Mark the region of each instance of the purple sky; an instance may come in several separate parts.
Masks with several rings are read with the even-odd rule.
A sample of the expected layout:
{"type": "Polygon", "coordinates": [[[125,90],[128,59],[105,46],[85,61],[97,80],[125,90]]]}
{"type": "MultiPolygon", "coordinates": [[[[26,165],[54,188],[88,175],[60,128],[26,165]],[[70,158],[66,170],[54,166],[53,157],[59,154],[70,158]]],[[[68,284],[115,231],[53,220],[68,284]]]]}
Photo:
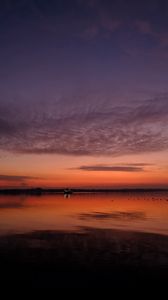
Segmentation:
{"type": "MultiPolygon", "coordinates": [[[[72,184],[73,180],[69,180],[70,176],[74,177],[74,185],[78,172],[81,177],[80,184],[88,185],[84,173],[88,172],[90,180],[95,184],[95,172],[102,173],[102,181],[104,185],[107,179],[105,173],[115,174],[123,171],[125,175],[121,174],[122,181],[126,183],[127,173],[145,173],[147,165],[150,170],[150,182],[167,185],[168,155],[168,18],[168,2],[163,0],[132,1],[128,0],[105,1],[97,0],[52,1],[24,0],[8,1],[2,0],[0,6],[0,150],[0,182],[10,185],[14,182],[28,184],[29,179],[38,178],[52,178],[52,185],[55,177],[55,185],[66,183],[72,184]],[[32,166],[36,161],[40,166],[40,170],[32,166]],[[51,160],[55,165],[55,171],[51,170],[51,160]]],[[[137,179],[136,184],[142,184],[147,179],[146,175],[137,179]]],[[[110,176],[107,183],[110,185],[110,176]]],[[[98,185],[102,185],[100,179],[98,185]]]]}

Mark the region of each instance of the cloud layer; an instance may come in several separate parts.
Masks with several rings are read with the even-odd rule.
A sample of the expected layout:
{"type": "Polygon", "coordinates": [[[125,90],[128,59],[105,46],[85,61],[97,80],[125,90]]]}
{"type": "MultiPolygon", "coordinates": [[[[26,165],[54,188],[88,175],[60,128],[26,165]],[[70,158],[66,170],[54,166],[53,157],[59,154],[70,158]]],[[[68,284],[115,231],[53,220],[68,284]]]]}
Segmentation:
{"type": "MultiPolygon", "coordinates": [[[[26,104],[13,104],[0,105],[0,149],[4,151],[9,151],[14,153],[31,154],[46,154],[83,155],[99,156],[103,155],[112,156],[119,156],[127,154],[136,154],[140,153],[160,151],[168,149],[168,99],[166,95],[161,97],[143,102],[132,106],[125,106],[116,107],[100,105],[95,106],[79,101],[69,103],[61,99],[53,104],[46,102],[46,105],[37,105],[33,107],[27,107],[26,104]]],[[[140,166],[132,166],[132,168],[140,168],[140,166]]]]}
{"type": "MultiPolygon", "coordinates": [[[[25,187],[29,186],[29,185],[32,181],[40,179],[39,177],[28,176],[22,175],[14,175],[0,174],[0,186],[2,187],[11,186],[9,187],[14,187],[18,186],[25,187]]],[[[0,206],[1,208],[1,203],[0,206]]]]}
{"type": "Polygon", "coordinates": [[[91,39],[99,37],[108,37],[117,31],[124,28],[129,31],[134,27],[136,34],[140,33],[141,34],[148,35],[155,39],[160,45],[167,44],[168,39],[167,30],[168,26],[167,19],[167,10],[168,6],[165,0],[147,1],[139,1],[139,2],[131,0],[127,1],[109,0],[104,1],[104,0],[91,1],[73,0],[69,6],[69,1],[64,0],[60,1],[50,1],[24,0],[8,1],[2,0],[0,6],[0,15],[7,19],[12,16],[19,17],[23,20],[34,20],[36,25],[45,30],[50,31],[56,34],[64,34],[68,32],[71,36],[86,38],[91,39]],[[158,15],[156,17],[150,17],[158,15]]]}
{"type": "Polygon", "coordinates": [[[80,170],[87,171],[97,171],[95,172],[99,171],[102,172],[100,171],[113,172],[139,172],[144,171],[144,169],[141,165],[140,163],[140,166],[136,165],[138,166],[131,165],[119,166],[113,165],[115,166],[99,165],[84,166],[80,166],[78,169],[80,170]]]}
{"type": "Polygon", "coordinates": [[[0,175],[0,181],[16,182],[21,182],[27,180],[35,179],[35,177],[25,176],[8,175],[7,175],[0,175]]]}

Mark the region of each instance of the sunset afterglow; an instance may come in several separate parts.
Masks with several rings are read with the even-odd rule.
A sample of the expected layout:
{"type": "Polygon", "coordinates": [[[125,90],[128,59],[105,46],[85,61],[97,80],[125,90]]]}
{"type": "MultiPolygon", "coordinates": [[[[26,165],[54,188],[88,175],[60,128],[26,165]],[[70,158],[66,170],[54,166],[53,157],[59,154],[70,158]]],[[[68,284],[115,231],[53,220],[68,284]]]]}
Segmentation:
{"type": "Polygon", "coordinates": [[[1,91],[0,114],[0,187],[32,187],[36,186],[49,187],[62,187],[66,186],[75,187],[128,187],[132,186],[139,187],[168,187],[168,107],[167,72],[168,68],[167,45],[167,32],[168,26],[166,12],[167,3],[149,1],[150,5],[145,1],[136,2],[130,1],[121,3],[117,1],[90,1],[74,0],[71,4],[66,1],[44,1],[40,5],[34,0],[23,2],[18,0],[7,5],[5,0],[1,2],[1,76],[0,87],[1,91]]]}
{"type": "Polygon", "coordinates": [[[0,268],[0,283],[6,290],[14,288],[29,290],[29,288],[52,289],[104,288],[124,292],[129,289],[136,295],[145,287],[153,291],[155,287],[162,286],[158,295],[167,286],[168,270],[168,1],[164,0],[0,0],[0,268]]]}

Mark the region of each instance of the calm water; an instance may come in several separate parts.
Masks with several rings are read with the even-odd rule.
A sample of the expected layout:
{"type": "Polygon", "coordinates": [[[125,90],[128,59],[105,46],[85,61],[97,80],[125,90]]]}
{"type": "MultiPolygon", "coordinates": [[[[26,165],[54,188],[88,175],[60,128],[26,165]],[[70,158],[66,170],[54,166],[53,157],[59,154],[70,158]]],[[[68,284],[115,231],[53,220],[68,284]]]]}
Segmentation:
{"type": "Polygon", "coordinates": [[[68,230],[72,231],[77,230],[81,230],[85,227],[104,228],[108,228],[126,230],[165,234],[163,235],[168,235],[168,192],[159,192],[151,193],[147,192],[143,193],[135,193],[130,193],[93,194],[77,194],[73,195],[69,198],[66,198],[62,195],[25,196],[0,196],[0,234],[27,232],[38,230],[68,230]]]}

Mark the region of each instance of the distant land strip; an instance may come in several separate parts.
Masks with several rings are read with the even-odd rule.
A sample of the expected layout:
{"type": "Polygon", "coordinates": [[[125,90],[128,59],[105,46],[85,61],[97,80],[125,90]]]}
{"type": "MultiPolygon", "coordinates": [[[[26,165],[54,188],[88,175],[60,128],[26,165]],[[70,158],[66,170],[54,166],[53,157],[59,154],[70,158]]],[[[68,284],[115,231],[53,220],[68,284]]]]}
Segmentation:
{"type": "MultiPolygon", "coordinates": [[[[72,189],[69,189],[70,193],[102,193],[125,192],[168,192],[168,188],[132,188],[114,189],[108,188],[110,189],[104,188],[76,188],[72,189]]],[[[61,194],[66,193],[66,189],[60,188],[26,188],[28,189],[22,188],[14,188],[16,189],[10,188],[6,188],[8,189],[0,189],[0,194],[5,195],[18,195],[23,194],[34,195],[53,194],[61,194]]]]}

